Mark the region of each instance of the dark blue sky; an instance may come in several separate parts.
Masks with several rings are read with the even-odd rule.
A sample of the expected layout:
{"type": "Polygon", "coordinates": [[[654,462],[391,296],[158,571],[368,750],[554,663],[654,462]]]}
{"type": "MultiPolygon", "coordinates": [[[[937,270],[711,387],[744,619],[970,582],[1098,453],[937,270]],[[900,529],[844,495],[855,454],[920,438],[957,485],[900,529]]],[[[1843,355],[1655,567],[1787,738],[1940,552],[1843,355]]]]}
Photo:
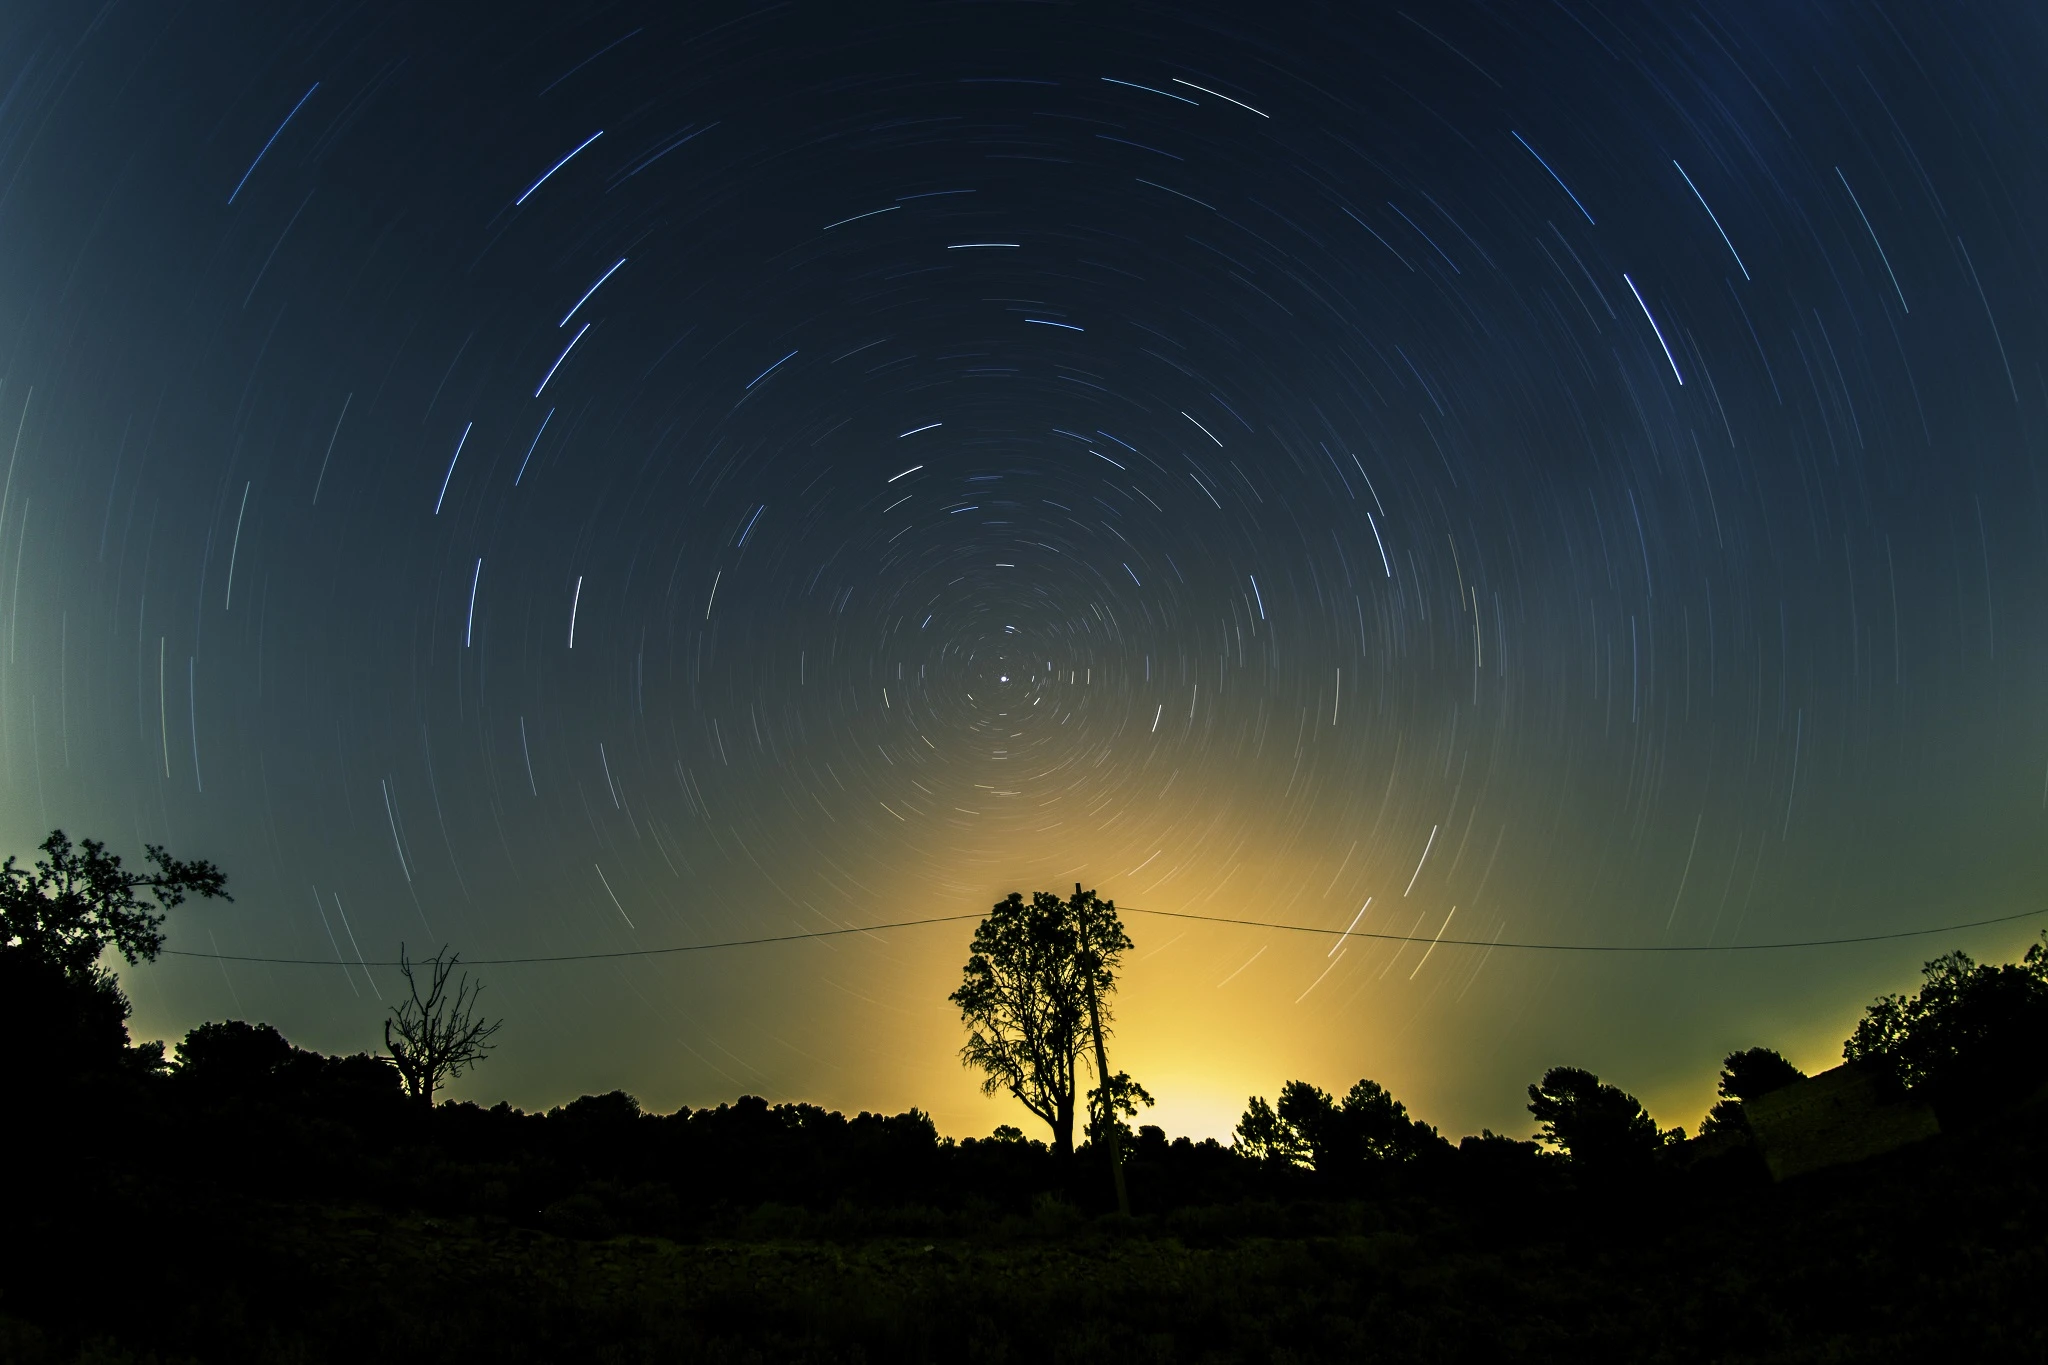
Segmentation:
{"type": "MultiPolygon", "coordinates": [[[[854,7],[12,6],[0,21],[0,648],[0,823],[13,850],[54,827],[221,862],[239,899],[174,917],[176,950],[371,963],[446,940],[474,959],[625,951],[978,911],[1006,891],[1086,882],[1136,911],[1119,1046],[1175,1131],[1223,1132],[1250,1090],[1376,1077],[1446,1128],[1520,1127],[1519,1085],[1551,1063],[1588,1064],[1690,1124],[1726,1049],[1766,1042],[1824,1066],[1861,1003],[1955,942],[1996,956],[2032,928],[1794,954],[1572,957],[1466,945],[1508,941],[1700,946],[1877,933],[2037,907],[2048,793],[2042,222],[2047,43],[2036,6],[1558,4],[1500,7],[926,5],[861,16],[854,7]],[[1147,917],[1186,911],[1324,927],[1324,938],[1147,917]],[[1346,925],[1441,946],[1337,938],[1346,925]]],[[[973,1092],[949,1008],[968,925],[716,953],[487,969],[504,1044],[469,1092],[542,1104],[621,1084],[663,1108],[753,1092],[856,1108],[926,1107],[957,1133],[1014,1117],[973,1092]]],[[[145,1037],[241,1015],[328,1050],[372,1045],[389,970],[172,959],[127,975],[145,1037]]]]}

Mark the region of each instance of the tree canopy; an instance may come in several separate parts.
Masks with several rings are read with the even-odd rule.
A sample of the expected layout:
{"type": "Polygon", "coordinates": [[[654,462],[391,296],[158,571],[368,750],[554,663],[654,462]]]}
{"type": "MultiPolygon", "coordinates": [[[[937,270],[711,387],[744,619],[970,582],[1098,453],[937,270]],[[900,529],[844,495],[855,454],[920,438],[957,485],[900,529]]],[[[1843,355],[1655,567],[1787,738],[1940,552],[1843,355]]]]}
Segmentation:
{"type": "Polygon", "coordinates": [[[1362,1078],[1340,1099],[1301,1079],[1287,1082],[1280,1091],[1277,1107],[1254,1095],[1237,1127],[1235,1146],[1240,1153],[1265,1161],[1309,1167],[1325,1177],[1356,1173],[1376,1164],[1413,1161],[1442,1141],[1433,1127],[1409,1117],[1404,1104],[1377,1082],[1362,1078]]]}
{"type": "Polygon", "coordinates": [[[95,968],[81,974],[66,973],[59,965],[18,947],[0,948],[0,1033],[12,1040],[3,1069],[7,1085],[14,1092],[85,1073],[108,1070],[127,1060],[148,1068],[161,1060],[161,1048],[148,1056],[133,1056],[126,1026],[129,1005],[112,973],[95,968]]]}
{"type": "Polygon", "coordinates": [[[232,900],[225,890],[225,876],[211,862],[174,860],[160,845],[145,844],[145,860],[152,871],[131,872],[97,840],[83,839],[75,846],[61,829],[53,831],[38,848],[42,855],[31,867],[20,866],[11,854],[0,867],[0,945],[22,948],[77,975],[89,971],[111,945],[129,964],[154,959],[162,948],[164,912],[182,903],[187,895],[232,900]]]}
{"type": "Polygon", "coordinates": [[[1253,1095],[1234,1130],[1232,1148],[1239,1154],[1264,1163],[1286,1166],[1309,1166],[1312,1161],[1310,1144],[1293,1123],[1285,1122],[1263,1096],[1253,1095]]]}
{"type": "Polygon", "coordinates": [[[23,866],[11,855],[0,866],[0,1033],[18,1042],[8,1065],[13,1080],[37,1082],[123,1067],[149,1071],[162,1065],[161,1043],[131,1048],[125,1024],[131,1008],[114,973],[99,964],[109,946],[131,964],[154,959],[162,948],[165,912],[191,895],[228,900],[224,875],[209,862],[178,862],[157,845],[145,845],[149,872],[131,872],[97,840],[85,839],[75,846],[62,830],[54,830],[43,842],[33,866],[23,866]]]}
{"type": "Polygon", "coordinates": [[[1728,1134],[1746,1134],[1749,1130],[1743,1104],[1806,1078],[1805,1074],[1774,1049],[1759,1046],[1730,1053],[1726,1056],[1717,1085],[1718,1099],[1701,1124],[1700,1136],[1704,1138],[1728,1134]]]}
{"type": "Polygon", "coordinates": [[[362,1116],[385,1112],[402,1103],[399,1076],[386,1059],[366,1054],[328,1055],[294,1046],[271,1024],[232,1020],[202,1023],[188,1032],[178,1047],[170,1078],[180,1092],[208,1101],[249,1101],[298,1106],[314,1105],[362,1116]]]}
{"type": "Polygon", "coordinates": [[[1118,1071],[1110,1079],[1106,1087],[1100,1083],[1088,1092],[1088,1117],[1085,1132],[1090,1144],[1107,1142],[1108,1138],[1107,1121],[1113,1119],[1116,1123],[1119,1138],[1124,1149],[1128,1149],[1135,1140],[1135,1134],[1126,1120],[1137,1117],[1140,1105],[1149,1108],[1155,1104],[1154,1097],[1126,1072],[1118,1071]]]}
{"type": "Polygon", "coordinates": [[[1112,903],[1078,891],[1070,900],[1042,890],[1028,900],[1013,891],[978,924],[960,986],[950,997],[971,1033],[960,1054],[966,1064],[981,1069],[984,1095],[1006,1090],[1052,1130],[1054,1150],[1063,1154],[1073,1151],[1078,1066],[1087,1039],[1089,992],[1092,986],[1105,1029],[1123,953],[1132,946],[1112,903]]]}
{"type": "Polygon", "coordinates": [[[2048,1078],[2048,933],[2016,964],[1979,964],[1959,950],[1925,963],[1921,990],[1911,995],[1885,995],[1870,1005],[1843,1049],[1844,1060],[1871,1068],[1900,1087],[1921,1092],[1940,1105],[1971,1107],[2022,1094],[2048,1078]]]}
{"type": "Polygon", "coordinates": [[[1579,1068],[1555,1066],[1546,1072],[1540,1083],[1529,1086],[1529,1110],[1541,1126],[1539,1140],[1566,1153],[1574,1162],[1610,1170],[1644,1163],[1661,1147],[1683,1135],[1676,1130],[1663,1134],[1637,1098],[1615,1086],[1602,1083],[1596,1074],[1579,1068]]]}

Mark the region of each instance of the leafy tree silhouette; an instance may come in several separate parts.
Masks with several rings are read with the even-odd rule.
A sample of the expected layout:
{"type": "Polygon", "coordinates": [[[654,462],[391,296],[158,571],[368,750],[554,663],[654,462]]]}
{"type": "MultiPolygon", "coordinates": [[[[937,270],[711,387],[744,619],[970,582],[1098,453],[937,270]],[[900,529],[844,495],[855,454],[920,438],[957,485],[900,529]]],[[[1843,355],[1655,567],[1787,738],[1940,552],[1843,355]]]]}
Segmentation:
{"type": "Polygon", "coordinates": [[[291,1068],[299,1051],[271,1024],[232,1020],[202,1023],[189,1031],[178,1049],[172,1075],[185,1086],[218,1095],[265,1093],[291,1068]]]}
{"type": "Polygon", "coordinates": [[[971,1032],[961,1051],[963,1062],[984,1072],[980,1088],[988,1096],[1004,1089],[1052,1129],[1054,1152],[1065,1156],[1073,1151],[1076,1075],[1085,1011],[1084,994],[1066,902],[1051,892],[1035,892],[1029,902],[1015,891],[996,904],[976,928],[961,986],[949,997],[971,1032]]]}
{"type": "Polygon", "coordinates": [[[1868,1067],[1898,1086],[1920,1092],[1951,1113],[1964,1114],[2020,1096],[2048,1079],[2048,932],[2015,964],[1978,964],[1960,950],[1925,963],[1922,989],[1912,996],[1886,995],[1870,1005],[1843,1049],[1844,1060],[1868,1067]]]}
{"type": "Polygon", "coordinates": [[[1540,1083],[1529,1086],[1529,1110],[1542,1126],[1539,1140],[1566,1153],[1574,1162],[1606,1171],[1645,1165],[1657,1150],[1683,1137],[1681,1129],[1662,1133],[1639,1100],[1617,1087],[1602,1083],[1596,1074],[1579,1068],[1555,1067],[1546,1072],[1540,1083]]]}
{"type": "Polygon", "coordinates": [[[1443,1142],[1435,1127],[1409,1116],[1403,1104],[1377,1082],[1361,1078],[1346,1095],[1341,1106],[1344,1139],[1350,1150],[1343,1154],[1353,1159],[1402,1162],[1414,1160],[1443,1142]]]}
{"type": "Polygon", "coordinates": [[[1719,1098],[1701,1124],[1700,1137],[1705,1138],[1749,1133],[1749,1126],[1742,1104],[1806,1078],[1805,1074],[1772,1048],[1753,1047],[1731,1053],[1725,1058],[1717,1089],[1719,1098]]]}
{"type": "Polygon", "coordinates": [[[983,1094],[1006,1090],[1052,1130],[1054,1152],[1064,1156],[1073,1152],[1077,1073],[1084,1044],[1092,1035],[1100,1072],[1107,1072],[1102,1040],[1122,953],[1131,946],[1113,905],[1077,888],[1071,901],[1049,892],[1034,892],[1029,902],[1013,891],[977,925],[960,987],[949,997],[971,1033],[960,1053],[964,1063],[983,1071],[983,1094]]]}
{"type": "Polygon", "coordinates": [[[61,829],[53,831],[40,846],[41,856],[31,868],[20,867],[12,855],[0,867],[0,945],[23,949],[79,977],[94,970],[103,951],[112,945],[130,965],[156,958],[163,945],[164,912],[181,904],[187,895],[228,900],[224,875],[210,861],[179,862],[158,845],[145,845],[146,861],[156,870],[145,873],[130,872],[98,840],[84,839],[75,847],[61,829]],[[146,890],[155,902],[154,907],[136,894],[146,890]]]}
{"type": "Polygon", "coordinates": [[[355,1120],[372,1120],[403,1105],[397,1073],[387,1059],[363,1053],[332,1056],[294,1046],[270,1024],[234,1020],[202,1023],[188,1032],[179,1046],[171,1077],[179,1090],[213,1103],[234,1100],[318,1107],[355,1120]]]}
{"type": "Polygon", "coordinates": [[[1299,1136],[1311,1168],[1328,1175],[1339,1164],[1338,1150],[1346,1145],[1341,1113],[1332,1097],[1311,1083],[1295,1080],[1283,1084],[1275,1108],[1277,1117],[1299,1136]]]}
{"type": "Polygon", "coordinates": [[[131,1049],[125,1025],[131,1007],[114,973],[99,962],[110,946],[129,964],[154,960],[162,949],[165,913],[190,895],[228,900],[224,875],[209,861],[180,862],[156,845],[145,845],[148,872],[131,872],[101,842],[87,838],[74,845],[62,830],[53,830],[38,848],[42,856],[26,868],[10,855],[0,867],[0,1033],[18,1040],[35,1039],[34,1045],[14,1049],[11,1068],[16,1079],[42,1080],[123,1065],[150,1071],[163,1063],[161,1043],[131,1049]]]}
{"type": "Polygon", "coordinates": [[[1233,1148],[1238,1154],[1263,1163],[1285,1166],[1308,1166],[1311,1162],[1311,1148],[1309,1142],[1293,1124],[1283,1120],[1265,1098],[1255,1095],[1249,1097],[1247,1109],[1234,1129],[1233,1148]]]}
{"type": "Polygon", "coordinates": [[[1092,1087],[1088,1093],[1088,1118],[1085,1135],[1090,1143],[1106,1145],[1111,1140],[1104,1126],[1105,1117],[1113,1115],[1116,1119],[1118,1147],[1121,1152],[1129,1152],[1136,1140],[1136,1133],[1125,1120],[1137,1117],[1139,1106],[1152,1107],[1155,1103],[1154,1097],[1126,1072],[1119,1071],[1111,1077],[1106,1099],[1103,1086],[1092,1087]]]}
{"type": "Polygon", "coordinates": [[[121,1067],[124,1062],[148,1071],[161,1064],[162,1044],[132,1050],[125,1023],[131,1007],[112,972],[96,968],[82,975],[69,974],[56,964],[18,946],[0,947],[0,1034],[14,1040],[4,1068],[10,1092],[33,1091],[65,1078],[121,1067]]]}
{"type": "Polygon", "coordinates": [[[1237,1128],[1237,1150],[1256,1159],[1309,1166],[1322,1175],[1343,1175],[1374,1163],[1411,1161],[1442,1141],[1433,1127],[1409,1117],[1404,1105],[1376,1081],[1361,1079],[1340,1099],[1305,1081],[1289,1081],[1281,1089],[1277,1109],[1255,1095],[1237,1128]]]}
{"type": "Polygon", "coordinates": [[[482,986],[464,973],[450,990],[450,979],[460,959],[445,946],[421,964],[429,970],[425,994],[411,961],[402,943],[399,966],[408,988],[409,998],[394,1006],[384,1026],[385,1043],[408,1096],[431,1111],[436,1089],[484,1059],[503,1020],[486,1021],[475,1013],[482,986]]]}

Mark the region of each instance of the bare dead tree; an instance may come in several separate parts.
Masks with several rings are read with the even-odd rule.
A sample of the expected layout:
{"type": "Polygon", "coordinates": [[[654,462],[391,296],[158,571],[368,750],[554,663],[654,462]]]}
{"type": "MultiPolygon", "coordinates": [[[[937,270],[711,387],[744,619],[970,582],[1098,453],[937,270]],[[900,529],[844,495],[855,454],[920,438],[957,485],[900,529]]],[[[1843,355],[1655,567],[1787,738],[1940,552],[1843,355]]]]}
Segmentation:
{"type": "Polygon", "coordinates": [[[482,987],[465,973],[449,985],[460,958],[445,946],[419,965],[427,969],[426,993],[402,944],[399,966],[408,987],[409,999],[394,1007],[384,1026],[385,1042],[407,1094],[431,1110],[434,1094],[443,1084],[482,1060],[492,1045],[489,1041],[504,1022],[480,1019],[475,1010],[482,987]]]}

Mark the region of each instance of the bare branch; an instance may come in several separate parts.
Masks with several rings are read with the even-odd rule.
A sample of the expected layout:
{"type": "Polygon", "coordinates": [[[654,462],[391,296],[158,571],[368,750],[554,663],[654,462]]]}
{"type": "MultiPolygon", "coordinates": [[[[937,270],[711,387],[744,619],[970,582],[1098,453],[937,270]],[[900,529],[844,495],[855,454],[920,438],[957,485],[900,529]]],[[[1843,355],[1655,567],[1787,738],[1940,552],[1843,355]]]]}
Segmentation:
{"type": "Polygon", "coordinates": [[[408,988],[408,998],[394,1007],[384,1026],[385,1042],[408,1095],[431,1109],[435,1091],[483,1059],[503,1021],[482,1019],[476,1012],[482,985],[464,974],[449,987],[460,957],[445,946],[418,965],[428,968],[425,989],[403,944],[400,953],[400,969],[408,988]]]}

